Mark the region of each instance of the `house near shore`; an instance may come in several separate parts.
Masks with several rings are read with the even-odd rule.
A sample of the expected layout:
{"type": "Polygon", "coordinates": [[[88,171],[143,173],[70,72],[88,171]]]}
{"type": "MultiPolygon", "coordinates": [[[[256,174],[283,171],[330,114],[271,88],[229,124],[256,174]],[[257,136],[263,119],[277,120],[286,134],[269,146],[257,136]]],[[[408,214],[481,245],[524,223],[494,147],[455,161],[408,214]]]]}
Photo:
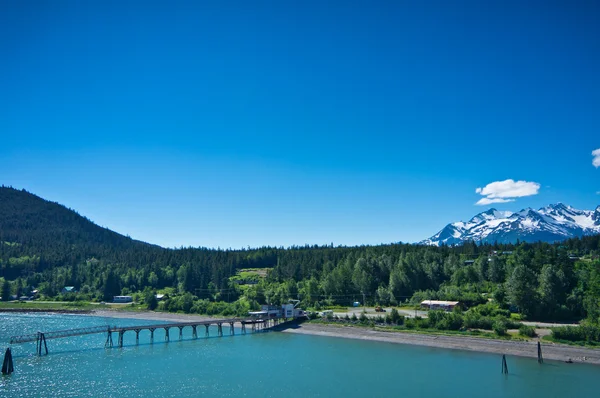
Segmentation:
{"type": "Polygon", "coordinates": [[[132,296],[114,296],[113,299],[113,303],[130,303],[134,300],[132,300],[132,296]]]}
{"type": "Polygon", "coordinates": [[[73,286],[65,286],[61,291],[61,293],[77,293],[77,291],[75,287],[73,286]]]}
{"type": "Polygon", "coordinates": [[[162,294],[158,293],[160,294],[155,294],[155,297],[157,301],[161,301],[168,298],[168,295],[164,294],[162,294]]]}
{"type": "Polygon", "coordinates": [[[421,302],[421,308],[426,308],[432,310],[438,310],[451,311],[460,304],[458,301],[452,301],[432,300],[425,300],[421,302]]]}

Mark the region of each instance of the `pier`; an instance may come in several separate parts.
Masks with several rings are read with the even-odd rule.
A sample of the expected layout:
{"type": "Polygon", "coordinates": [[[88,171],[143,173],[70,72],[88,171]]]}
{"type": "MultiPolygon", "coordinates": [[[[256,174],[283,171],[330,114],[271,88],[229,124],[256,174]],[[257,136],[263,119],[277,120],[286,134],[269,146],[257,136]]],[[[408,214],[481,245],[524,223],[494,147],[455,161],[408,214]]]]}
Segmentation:
{"type": "Polygon", "coordinates": [[[125,332],[134,332],[136,336],[136,344],[139,344],[139,333],[147,329],[150,333],[150,342],[154,343],[154,332],[158,329],[164,329],[166,342],[170,341],[170,330],[176,328],[179,332],[179,340],[183,339],[183,332],[186,327],[192,330],[192,338],[198,338],[198,329],[204,327],[204,336],[209,338],[209,329],[211,325],[217,327],[217,336],[223,337],[225,327],[229,335],[235,335],[235,324],[241,325],[241,334],[246,334],[248,326],[252,332],[265,331],[288,320],[287,319],[274,316],[261,318],[254,317],[242,318],[214,319],[188,322],[183,322],[128,326],[124,327],[105,325],[83,328],[43,332],[14,336],[10,337],[10,344],[18,344],[36,341],[36,353],[40,356],[48,353],[47,340],[94,334],[106,333],[105,349],[114,347],[113,334],[117,337],[117,347],[122,348],[125,332]]]}

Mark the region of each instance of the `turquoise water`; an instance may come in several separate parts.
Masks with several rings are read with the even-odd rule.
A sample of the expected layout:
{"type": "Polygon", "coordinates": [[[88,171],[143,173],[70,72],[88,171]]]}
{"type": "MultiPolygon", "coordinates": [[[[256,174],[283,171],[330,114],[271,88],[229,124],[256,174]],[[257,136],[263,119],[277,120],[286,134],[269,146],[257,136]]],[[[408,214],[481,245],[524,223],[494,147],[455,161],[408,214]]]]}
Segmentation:
{"type": "MultiPolygon", "coordinates": [[[[597,387],[593,385],[600,373],[600,367],[547,361],[541,366],[533,359],[508,357],[509,376],[501,375],[501,356],[394,344],[281,333],[275,332],[228,336],[228,329],[224,328],[225,337],[204,337],[204,329],[198,329],[200,338],[193,341],[191,328],[184,329],[184,340],[178,341],[178,329],[171,329],[171,342],[164,343],[164,330],[155,331],[155,344],[149,344],[149,332],[141,332],[139,346],[135,346],[135,332],[125,333],[125,348],[104,349],[105,335],[101,334],[48,340],[50,355],[41,357],[34,356],[36,342],[12,346],[16,372],[10,376],[0,376],[0,397],[33,397],[37,396],[76,397],[188,397],[199,396],[222,397],[430,397],[562,397],[597,396],[597,387]]],[[[10,335],[108,324],[120,326],[157,323],[153,321],[57,315],[23,314],[0,314],[0,347],[3,356],[10,335]]]]}

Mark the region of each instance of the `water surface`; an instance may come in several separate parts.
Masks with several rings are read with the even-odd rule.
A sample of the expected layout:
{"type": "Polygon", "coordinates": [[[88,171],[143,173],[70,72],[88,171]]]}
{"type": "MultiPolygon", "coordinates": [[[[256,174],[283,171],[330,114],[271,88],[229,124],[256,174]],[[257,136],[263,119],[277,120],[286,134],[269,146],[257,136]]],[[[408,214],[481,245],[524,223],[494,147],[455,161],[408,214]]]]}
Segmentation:
{"type": "MultiPolygon", "coordinates": [[[[46,396],[69,397],[187,397],[200,396],[223,397],[386,397],[394,396],[421,397],[560,397],[597,396],[596,378],[600,375],[600,367],[547,361],[540,366],[535,359],[508,357],[509,376],[501,375],[501,357],[497,355],[385,343],[272,332],[242,335],[228,336],[228,328],[224,327],[225,337],[204,337],[204,327],[198,329],[199,339],[193,340],[191,328],[184,328],[184,340],[178,341],[178,328],[170,329],[171,342],[164,343],[164,331],[156,329],[154,343],[150,345],[150,332],[140,332],[140,345],[135,345],[135,332],[125,333],[125,348],[104,349],[106,334],[89,335],[48,341],[50,355],[41,357],[35,356],[35,342],[12,346],[16,372],[8,377],[0,377],[0,397],[29,397],[46,396]]],[[[0,314],[0,348],[3,354],[11,335],[108,324],[121,326],[152,324],[156,321],[66,315],[0,314]]],[[[212,328],[210,336],[216,336],[216,328],[212,328]]]]}

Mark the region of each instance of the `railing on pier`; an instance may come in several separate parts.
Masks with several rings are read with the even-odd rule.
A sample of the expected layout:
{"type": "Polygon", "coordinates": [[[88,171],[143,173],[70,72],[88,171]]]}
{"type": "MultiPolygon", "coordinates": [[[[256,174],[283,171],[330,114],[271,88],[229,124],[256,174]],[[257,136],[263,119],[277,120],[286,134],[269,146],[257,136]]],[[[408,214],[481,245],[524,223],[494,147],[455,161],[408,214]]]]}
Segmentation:
{"type": "Polygon", "coordinates": [[[223,336],[223,325],[229,325],[229,334],[234,336],[235,332],[234,325],[237,323],[241,324],[241,330],[242,334],[246,334],[246,325],[251,325],[253,332],[265,330],[280,323],[280,319],[276,317],[262,318],[249,317],[251,318],[212,319],[199,321],[140,325],[121,327],[105,325],[74,329],[44,332],[14,336],[10,337],[10,343],[15,344],[31,342],[37,342],[36,353],[41,356],[43,351],[48,355],[48,350],[46,340],[60,338],[92,334],[107,333],[107,337],[105,347],[113,347],[112,333],[118,333],[118,346],[123,348],[123,338],[126,331],[134,331],[136,334],[136,344],[139,343],[139,333],[143,330],[149,330],[151,335],[150,341],[154,342],[154,331],[157,329],[165,329],[165,340],[170,341],[169,330],[175,327],[179,329],[179,338],[183,339],[183,329],[191,326],[193,338],[197,338],[197,326],[206,326],[205,336],[209,337],[209,327],[213,325],[217,326],[217,332],[218,336],[223,336]]]}
{"type": "MultiPolygon", "coordinates": [[[[74,329],[56,331],[44,332],[43,334],[46,339],[52,339],[83,335],[91,334],[104,333],[111,327],[107,325],[102,326],[98,326],[74,329]]],[[[40,337],[40,332],[37,333],[15,336],[10,337],[10,344],[14,344],[38,341],[40,337]]]]}

